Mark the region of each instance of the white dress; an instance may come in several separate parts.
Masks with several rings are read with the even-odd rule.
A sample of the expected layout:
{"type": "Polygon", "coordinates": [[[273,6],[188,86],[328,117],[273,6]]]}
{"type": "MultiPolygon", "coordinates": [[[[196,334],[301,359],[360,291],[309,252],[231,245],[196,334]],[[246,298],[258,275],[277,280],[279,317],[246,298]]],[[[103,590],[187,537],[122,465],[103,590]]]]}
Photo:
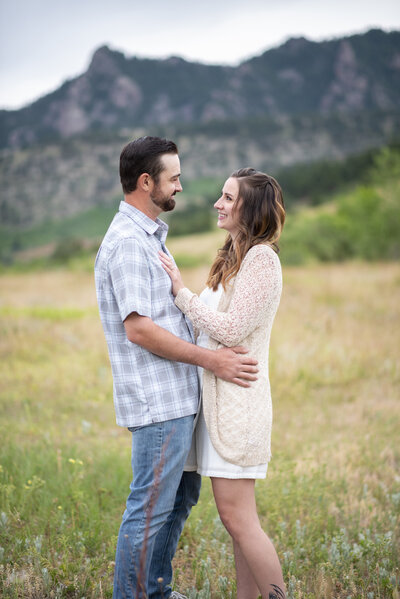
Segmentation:
{"type": "MultiPolygon", "coordinates": [[[[257,479],[266,477],[268,464],[264,464],[244,467],[228,462],[219,455],[212,444],[209,436],[203,414],[202,406],[200,406],[198,415],[195,421],[195,426],[191,448],[184,469],[186,471],[195,471],[204,476],[216,477],[234,479],[257,479]]],[[[199,297],[204,304],[217,311],[217,309],[223,289],[221,284],[215,292],[211,289],[206,287],[199,297]]],[[[204,347],[208,347],[209,336],[201,330],[197,340],[197,345],[204,347]]],[[[203,373],[203,369],[199,367],[198,370],[200,380],[202,383],[203,373]]]]}

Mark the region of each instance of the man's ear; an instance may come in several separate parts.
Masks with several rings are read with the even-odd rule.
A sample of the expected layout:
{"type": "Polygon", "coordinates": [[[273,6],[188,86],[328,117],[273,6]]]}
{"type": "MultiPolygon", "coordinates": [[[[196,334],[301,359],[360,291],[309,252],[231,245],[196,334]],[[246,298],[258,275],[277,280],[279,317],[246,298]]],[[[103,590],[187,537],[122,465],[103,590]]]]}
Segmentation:
{"type": "Polygon", "coordinates": [[[152,190],[154,184],[152,179],[150,175],[147,173],[142,173],[139,177],[137,183],[137,187],[143,191],[147,192],[152,190]]]}

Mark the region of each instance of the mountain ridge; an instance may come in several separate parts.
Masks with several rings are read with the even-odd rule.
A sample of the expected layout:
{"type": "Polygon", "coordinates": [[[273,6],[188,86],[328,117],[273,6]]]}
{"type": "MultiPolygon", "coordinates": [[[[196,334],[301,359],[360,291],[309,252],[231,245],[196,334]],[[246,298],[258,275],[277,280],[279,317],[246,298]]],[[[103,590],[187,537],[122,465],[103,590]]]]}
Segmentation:
{"type": "Polygon", "coordinates": [[[291,38],[280,46],[268,50],[235,66],[211,65],[188,61],[179,57],[160,59],[127,57],[121,52],[104,45],[95,50],[87,70],[79,76],[65,82],[56,90],[21,109],[12,111],[0,110],[0,147],[20,148],[35,143],[66,138],[101,129],[117,130],[155,125],[171,125],[200,123],[265,116],[293,115],[308,112],[326,114],[339,111],[366,110],[392,110],[400,106],[400,31],[385,32],[374,28],[366,33],[320,42],[311,41],[304,38],[291,38]]]}
{"type": "MultiPolygon", "coordinates": [[[[3,227],[21,230],[49,221],[62,220],[98,206],[113,206],[121,194],[118,173],[118,157],[123,146],[132,138],[147,134],[171,138],[178,143],[184,181],[206,178],[222,178],[239,167],[249,165],[272,174],[281,167],[323,159],[335,160],[381,146],[400,136],[400,31],[388,32],[372,30],[366,33],[322,42],[310,41],[304,38],[292,38],[284,44],[245,61],[236,67],[193,63],[178,57],[159,59],[126,58],[124,53],[102,46],[96,50],[88,68],[83,74],[67,81],[56,90],[24,108],[16,111],[0,111],[0,176],[3,184],[0,199],[0,222],[3,227]]],[[[188,197],[189,203],[202,198],[188,197]]]]}

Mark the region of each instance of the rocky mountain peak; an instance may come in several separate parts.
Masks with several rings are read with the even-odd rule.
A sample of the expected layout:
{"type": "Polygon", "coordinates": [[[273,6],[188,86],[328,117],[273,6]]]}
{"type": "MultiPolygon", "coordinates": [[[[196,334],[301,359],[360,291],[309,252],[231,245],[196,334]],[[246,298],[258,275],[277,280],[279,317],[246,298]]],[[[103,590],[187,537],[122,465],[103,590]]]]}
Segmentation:
{"type": "Polygon", "coordinates": [[[375,31],[319,43],[300,37],[290,39],[281,46],[272,49],[237,66],[227,67],[190,62],[176,56],[155,60],[128,57],[104,44],[94,52],[89,68],[81,76],[67,82],[53,93],[18,111],[0,112],[0,147],[21,147],[47,139],[62,139],[99,130],[113,132],[140,127],[154,127],[160,125],[202,124],[212,122],[214,130],[233,119],[247,119],[262,118],[273,115],[327,114],[365,110],[396,110],[400,103],[400,31],[387,32],[375,31]]]}
{"type": "Polygon", "coordinates": [[[119,68],[116,60],[118,53],[111,50],[106,44],[97,49],[94,53],[87,73],[90,75],[112,77],[116,77],[119,73],[119,68]]]}
{"type": "Polygon", "coordinates": [[[285,43],[284,43],[282,47],[288,50],[289,52],[294,54],[300,51],[301,51],[307,46],[313,43],[311,41],[304,37],[296,37],[288,39],[285,43]]]}

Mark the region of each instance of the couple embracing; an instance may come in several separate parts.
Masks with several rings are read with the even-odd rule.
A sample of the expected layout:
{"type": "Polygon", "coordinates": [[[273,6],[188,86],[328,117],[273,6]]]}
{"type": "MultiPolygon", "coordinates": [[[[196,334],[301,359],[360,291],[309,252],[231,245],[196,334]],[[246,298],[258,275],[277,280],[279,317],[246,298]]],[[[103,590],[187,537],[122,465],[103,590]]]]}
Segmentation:
{"type": "Polygon", "coordinates": [[[270,453],[272,410],[268,373],[268,353],[271,328],[281,295],[282,279],[276,244],[283,226],[285,214],[281,188],[274,178],[251,168],[239,169],[227,179],[215,207],[218,212],[218,227],[227,231],[227,237],[211,268],[205,289],[199,297],[185,287],[179,271],[165,245],[168,227],[158,216],[175,208],[175,193],[182,191],[178,150],[173,141],[147,136],[133,141],[123,148],[120,158],[120,176],[124,197],[99,249],[95,266],[96,292],[113,374],[114,401],[117,424],[131,430],[133,477],[118,537],[113,599],[179,599],[185,596],[171,589],[173,557],[185,522],[200,493],[201,475],[211,477],[213,491],[220,518],[232,538],[235,560],[238,599],[282,599],[286,597],[279,559],[271,542],[260,526],[255,499],[255,479],[266,477],[270,453]]]}

